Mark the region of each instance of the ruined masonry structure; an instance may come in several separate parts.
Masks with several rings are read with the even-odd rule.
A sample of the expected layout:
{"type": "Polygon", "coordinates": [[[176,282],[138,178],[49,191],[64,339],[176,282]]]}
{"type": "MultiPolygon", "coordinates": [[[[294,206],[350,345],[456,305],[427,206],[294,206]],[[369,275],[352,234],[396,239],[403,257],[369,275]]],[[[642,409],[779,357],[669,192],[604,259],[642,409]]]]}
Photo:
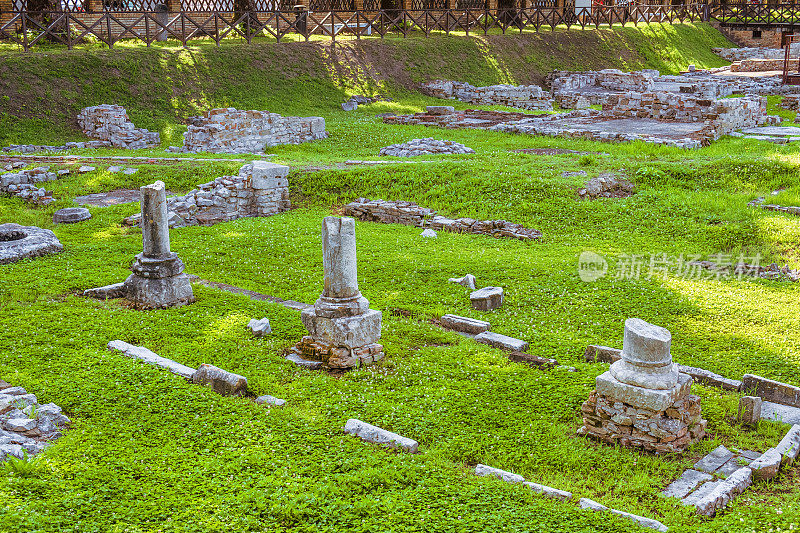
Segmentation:
{"type": "Polygon", "coordinates": [[[700,398],[690,393],[692,378],[678,372],[670,354],[671,336],[669,331],[636,318],[626,319],[621,359],[612,364],[610,370],[596,377],[596,388],[582,406],[584,425],[578,430],[579,434],[591,436],[608,443],[663,453],[682,452],[705,435],[706,420],[702,419],[700,398]]]}
{"type": "MultiPolygon", "coordinates": [[[[183,196],[167,198],[168,224],[170,228],[198,225],[210,225],[246,217],[260,217],[273,215],[289,210],[290,204],[288,185],[289,167],[264,161],[254,161],[241,167],[238,176],[223,176],[202,185],[183,196]]],[[[141,213],[124,219],[127,225],[141,225],[141,213]]]]}
{"type": "Polygon", "coordinates": [[[159,133],[135,127],[128,117],[125,108],[115,105],[100,105],[84,108],[77,117],[79,126],[88,137],[109,142],[113,147],[132,149],[138,149],[156,146],[160,144],[160,137],[159,133]]]}
{"type": "Polygon", "coordinates": [[[522,109],[551,111],[553,107],[553,100],[547,92],[535,85],[522,86],[500,85],[477,87],[461,82],[439,80],[422,85],[421,92],[429,96],[445,99],[456,99],[466,102],[481,105],[503,105],[522,109]]]}
{"type": "Polygon", "coordinates": [[[0,175],[0,192],[8,195],[15,196],[36,204],[47,205],[55,201],[51,192],[39,187],[37,184],[55,180],[59,177],[57,173],[49,171],[49,167],[37,167],[32,169],[25,169],[18,172],[10,172],[0,175]]]}
{"type": "Polygon", "coordinates": [[[324,217],[322,224],[323,264],[324,268],[324,288],[322,294],[312,307],[302,311],[301,318],[310,335],[304,337],[291,351],[302,359],[320,361],[330,368],[344,369],[370,364],[383,358],[383,347],[377,343],[381,335],[382,312],[369,309],[369,303],[358,289],[355,232],[355,222],[353,218],[324,217]]]}
{"type": "Polygon", "coordinates": [[[184,137],[184,145],[182,151],[191,152],[235,153],[262,153],[264,148],[284,144],[297,144],[327,138],[324,117],[284,117],[278,114],[265,111],[247,110],[237,110],[233,108],[209,110],[205,117],[196,117],[192,120],[184,137]]]}

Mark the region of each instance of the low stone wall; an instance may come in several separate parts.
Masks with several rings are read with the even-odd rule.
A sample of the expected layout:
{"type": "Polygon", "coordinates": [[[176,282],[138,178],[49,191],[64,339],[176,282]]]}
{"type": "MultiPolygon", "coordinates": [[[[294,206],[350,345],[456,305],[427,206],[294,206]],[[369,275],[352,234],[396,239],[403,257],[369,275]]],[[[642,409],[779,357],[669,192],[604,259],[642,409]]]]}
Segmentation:
{"type": "Polygon", "coordinates": [[[19,197],[25,200],[36,204],[47,205],[55,201],[51,192],[39,187],[37,184],[58,179],[59,175],[57,173],[49,171],[49,167],[36,167],[38,168],[22,170],[18,172],[11,172],[0,175],[0,192],[9,195],[19,197]]]}
{"type": "Polygon", "coordinates": [[[466,83],[451,81],[434,81],[421,86],[421,92],[429,96],[445,99],[454,99],[478,105],[502,105],[510,107],[533,110],[553,110],[553,101],[549,94],[538,86],[534,85],[523,86],[499,85],[476,87],[466,83]]]}
{"type": "MultiPolygon", "coordinates": [[[[743,48],[713,48],[712,51],[718,55],[731,62],[735,62],[752,59],[778,59],[783,60],[785,52],[782,48],[756,47],[745,47],[743,48]]],[[[791,45],[791,52],[794,56],[800,54],[800,43],[795,43],[791,45]]]]}
{"type": "Polygon", "coordinates": [[[658,71],[652,70],[637,71],[626,73],[616,69],[605,69],[599,71],[577,72],[557,72],[552,75],[551,90],[553,94],[563,91],[574,91],[590,87],[619,92],[631,91],[644,92],[652,90],[654,83],[653,79],[659,75],[658,71]]]}
{"type": "MultiPolygon", "coordinates": [[[[289,167],[261,161],[242,166],[238,176],[223,176],[202,185],[183,196],[167,198],[169,224],[170,228],[198,225],[210,225],[245,217],[268,216],[287,211],[290,207],[288,180],[289,167]]],[[[125,223],[131,225],[141,225],[141,214],[137,214],[125,219],[125,223]]]]}
{"type": "Polygon", "coordinates": [[[68,142],[63,145],[58,146],[48,145],[10,145],[2,148],[3,151],[8,152],[30,153],[44,151],[64,151],[74,149],[88,149],[113,148],[112,142],[96,140],[95,141],[79,142],[68,142]]]}
{"type": "Polygon", "coordinates": [[[205,116],[192,119],[187,131],[184,135],[184,148],[173,148],[172,151],[225,153],[262,153],[264,148],[284,144],[297,144],[327,138],[324,117],[284,117],[278,114],[265,111],[247,110],[237,110],[233,108],[213,109],[207,112],[205,116]]]}
{"type": "MultiPolygon", "coordinates": [[[[746,59],[732,63],[730,67],[731,72],[754,72],[777,71],[782,71],[784,62],[783,56],[779,59],[772,59],[758,58],[746,59]]],[[[795,57],[789,60],[795,64],[797,64],[799,58],[795,57]]]]}
{"type": "Polygon", "coordinates": [[[796,111],[800,110],[800,96],[794,95],[784,96],[780,103],[780,107],[784,109],[796,111]]]}
{"type": "Polygon", "coordinates": [[[439,215],[434,211],[410,202],[396,201],[372,200],[360,198],[344,206],[344,214],[360,220],[387,223],[396,223],[459,233],[482,234],[497,237],[505,237],[523,240],[536,240],[542,237],[542,232],[503,220],[492,220],[480,221],[469,218],[450,219],[439,215]]]}
{"type": "Polygon", "coordinates": [[[132,149],[138,149],[156,146],[160,144],[160,137],[159,133],[136,127],[129,119],[125,108],[115,105],[99,105],[85,108],[77,116],[79,126],[87,136],[91,138],[110,142],[113,147],[132,149]]]}

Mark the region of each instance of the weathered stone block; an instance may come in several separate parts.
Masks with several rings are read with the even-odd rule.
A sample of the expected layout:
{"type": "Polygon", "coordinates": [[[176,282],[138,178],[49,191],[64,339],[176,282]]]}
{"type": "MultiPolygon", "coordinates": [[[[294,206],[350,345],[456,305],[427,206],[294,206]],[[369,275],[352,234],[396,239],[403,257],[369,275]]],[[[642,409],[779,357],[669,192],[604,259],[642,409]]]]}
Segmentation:
{"type": "Polygon", "coordinates": [[[489,322],[451,314],[448,314],[441,317],[440,322],[443,327],[457,331],[472,334],[478,334],[489,330],[491,326],[489,322]]]}
{"type": "Polygon", "coordinates": [[[349,419],[344,428],[344,432],[357,436],[365,441],[379,444],[411,453],[417,453],[418,449],[418,445],[417,441],[383,429],[378,427],[356,419],[349,419]]]}
{"type": "Polygon", "coordinates": [[[649,389],[620,382],[609,371],[602,374],[596,378],[596,387],[597,393],[623,402],[633,406],[657,412],[664,411],[679,399],[689,394],[692,380],[689,376],[680,373],[677,385],[671,389],[649,389]]]}
{"type": "Polygon", "coordinates": [[[353,316],[330,318],[317,316],[314,309],[306,309],[301,314],[301,320],[311,336],[333,346],[344,346],[350,348],[359,347],[377,342],[380,338],[382,313],[376,310],[369,310],[364,314],[353,316]]]}
{"type": "Polygon", "coordinates": [[[800,407],[800,387],[795,386],[779,382],[750,374],[745,374],[742,379],[742,390],[749,393],[753,393],[761,398],[772,402],[779,403],[796,407],[800,407]]]}
{"type": "Polygon", "coordinates": [[[192,379],[195,369],[181,364],[169,359],[162,357],[143,347],[135,346],[120,340],[115,340],[108,343],[107,349],[120,351],[124,355],[128,357],[141,360],[147,363],[158,366],[187,379],[192,379]]]}
{"type": "Polygon", "coordinates": [[[508,336],[488,331],[485,331],[475,336],[475,341],[481,343],[489,345],[493,347],[511,351],[524,352],[529,348],[529,343],[525,341],[508,336]]]}
{"type": "Polygon", "coordinates": [[[797,457],[800,450],[800,425],[794,424],[775,448],[782,457],[781,465],[789,465],[793,463],[797,457]]]}
{"type": "Polygon", "coordinates": [[[244,395],[247,391],[247,379],[240,375],[232,373],[209,364],[204,363],[196,370],[192,376],[192,383],[211,386],[218,394],[229,396],[239,396],[244,395]]]}
{"type": "Polygon", "coordinates": [[[500,287],[485,287],[471,293],[470,298],[472,306],[475,309],[485,311],[490,311],[498,308],[502,306],[504,295],[503,289],[500,287]]]}
{"type": "Polygon", "coordinates": [[[763,400],[759,397],[755,396],[745,396],[740,398],[737,415],[737,419],[744,424],[756,425],[761,418],[762,404],[763,400]]]}
{"type": "Polygon", "coordinates": [[[524,477],[520,475],[487,466],[488,465],[478,464],[475,469],[475,474],[481,476],[492,476],[509,483],[520,483],[524,482],[524,477]]]}
{"type": "Polygon", "coordinates": [[[758,458],[751,462],[749,467],[753,472],[754,479],[759,480],[766,480],[771,479],[777,475],[781,465],[782,459],[781,453],[777,449],[773,448],[768,450],[758,458]]]}

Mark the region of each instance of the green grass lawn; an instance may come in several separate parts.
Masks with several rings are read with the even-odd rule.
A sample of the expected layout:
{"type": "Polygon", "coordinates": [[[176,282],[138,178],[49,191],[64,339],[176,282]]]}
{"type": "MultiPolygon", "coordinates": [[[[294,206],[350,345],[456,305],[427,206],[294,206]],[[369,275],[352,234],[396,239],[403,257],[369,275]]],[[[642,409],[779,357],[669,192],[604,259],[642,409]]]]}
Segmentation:
{"type": "MultiPolygon", "coordinates": [[[[80,297],[82,290],[123,280],[141,244],[141,230],[120,224],[139,204],[91,209],[93,218],[77,225],[53,225],[52,214],[82,194],[142,186],[160,178],[175,193],[239,170],[233,161],[129,164],[141,170],[132,176],[108,173],[106,165],[47,184],[59,201],[43,209],[0,197],[0,221],[51,228],[66,247],[61,254],[0,267],[0,377],[64,408],[74,425],[25,470],[0,472],[0,532],[113,532],[300,531],[305,532],[642,531],[626,519],[535,496],[526,488],[472,475],[475,463],[485,463],[617,509],[658,519],[675,532],[792,531],[800,520],[798,469],[788,469],[772,482],[756,483],[714,519],[703,519],[659,492],[696,459],[719,445],[763,451],[775,445],[789,428],[773,422],[746,429],[734,421],[739,395],[696,384],[710,436],[682,456],[662,457],[604,445],[576,436],[582,403],[607,365],[582,362],[587,343],[621,347],[624,319],[636,316],[671,330],[673,359],[736,379],[749,372],[800,386],[800,318],[796,312],[799,286],[784,282],[649,275],[646,261],[638,279],[615,275],[629,256],[749,257],[800,268],[800,218],[746,207],[747,201],[785,187],[774,202],[800,206],[799,153],[796,146],[726,138],[696,152],[636,143],[618,145],[488,132],[385,125],[374,114],[415,112],[437,101],[387,83],[357,86],[285,73],[285,84],[264,64],[271,90],[263,90],[261,73],[237,84],[192,86],[165,79],[152,86],[153,97],[125,100],[137,125],[161,131],[165,145],[180,143],[180,119],[207,105],[228,105],[326,117],[329,139],[268,150],[276,162],[289,164],[293,210],[276,216],[171,230],[170,241],[192,275],[310,304],[323,290],[320,221],[356,197],[410,200],[452,216],[507,220],[542,230],[544,239],[534,243],[440,232],[436,239],[422,239],[419,228],[357,222],[359,284],[372,307],[383,311],[384,362],[339,376],[299,369],[281,355],[305,334],[298,311],[195,284],[196,304],[180,308],[138,313],[118,301],[101,302],[80,297]],[[248,377],[250,392],[286,398],[286,407],[266,409],[245,398],[227,398],[104,348],[118,338],[193,367],[207,362],[248,377]],[[494,331],[529,341],[530,352],[576,368],[543,371],[508,361],[506,354],[435,326],[431,321],[448,312],[488,320],[494,331]],[[376,159],[381,146],[427,136],[458,141],[476,150],[473,155],[420,157],[415,164],[343,167],[348,159],[376,159]],[[563,171],[624,174],[637,185],[637,193],[628,199],[578,201],[577,190],[587,178],[562,176],[563,171]],[[408,456],[367,444],[342,432],[346,419],[355,417],[419,441],[421,454],[408,456]],[[492,313],[471,310],[467,290],[446,279],[474,273],[480,286],[504,286],[507,302],[492,313]],[[588,284],[578,279],[578,256],[589,249],[609,260],[609,276],[588,284]],[[337,104],[363,88],[386,89],[395,101],[367,105],[347,114],[337,104]],[[251,318],[269,317],[274,334],[257,340],[244,328],[251,318]],[[511,150],[550,147],[596,152],[592,155],[525,155],[511,150]],[[197,96],[168,111],[165,98],[194,88],[197,96]]],[[[4,142],[60,142],[81,137],[62,118],[89,101],[89,90],[64,84],[51,93],[68,107],[35,120],[6,106],[4,142]]],[[[121,52],[76,52],[76,63],[88,67],[110,61],[131,70],[118,78],[89,75],[102,97],[125,95],[126,85],[153,58],[202,58],[185,67],[194,70],[215,53],[133,51],[126,63],[121,52]]],[[[172,155],[159,151],[101,150],[93,155],[172,155]]],[[[702,58],[708,49],[691,47],[661,55],[702,58]]],[[[43,66],[56,66],[65,55],[57,50],[51,57],[30,55],[43,66]]],[[[478,68],[466,73],[469,82],[485,80],[478,68]]],[[[256,61],[236,52],[230,63],[256,61]]],[[[22,69],[22,61],[0,67],[22,69]]]]}

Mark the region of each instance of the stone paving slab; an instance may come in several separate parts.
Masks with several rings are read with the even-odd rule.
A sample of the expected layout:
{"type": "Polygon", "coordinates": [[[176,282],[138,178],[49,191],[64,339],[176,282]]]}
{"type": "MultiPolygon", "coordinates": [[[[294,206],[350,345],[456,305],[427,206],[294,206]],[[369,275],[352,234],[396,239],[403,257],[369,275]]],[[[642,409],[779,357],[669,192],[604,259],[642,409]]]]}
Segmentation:
{"type": "Polygon", "coordinates": [[[696,503],[709,494],[719,485],[724,481],[722,480],[718,480],[716,481],[707,481],[687,497],[681,500],[681,503],[688,506],[691,505],[696,505],[696,503]]]}
{"type": "Polygon", "coordinates": [[[730,451],[724,446],[720,446],[704,457],[694,465],[694,469],[709,473],[713,473],[734,457],[734,453],[730,451]]]}
{"type": "Polygon", "coordinates": [[[688,469],[676,480],[666,487],[662,494],[667,497],[675,497],[680,499],[684,498],[702,483],[712,480],[713,476],[707,473],[692,469],[688,469]]]}
{"type": "MultiPolygon", "coordinates": [[[[140,191],[137,189],[117,189],[112,191],[100,193],[94,193],[87,195],[75,197],[74,202],[80,205],[86,205],[94,207],[105,207],[136,202],[140,202],[140,191]]],[[[174,193],[169,191],[165,191],[168,196],[174,193]]]]}
{"type": "Polygon", "coordinates": [[[762,401],[761,418],[765,420],[778,421],[790,424],[800,424],[800,408],[779,404],[767,401],[762,401]]]}

